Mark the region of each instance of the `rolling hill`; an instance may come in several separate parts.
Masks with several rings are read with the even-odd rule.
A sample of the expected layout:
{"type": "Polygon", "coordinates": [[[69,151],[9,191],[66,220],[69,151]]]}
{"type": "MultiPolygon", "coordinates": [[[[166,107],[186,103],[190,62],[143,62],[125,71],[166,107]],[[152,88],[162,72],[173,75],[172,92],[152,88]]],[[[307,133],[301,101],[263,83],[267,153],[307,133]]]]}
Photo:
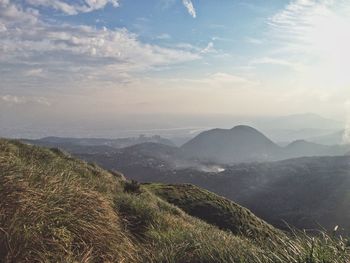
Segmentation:
{"type": "Polygon", "coordinates": [[[191,186],[175,186],[149,185],[141,186],[134,182],[130,182],[118,173],[110,173],[98,167],[76,159],[56,149],[47,149],[26,145],[19,142],[0,139],[0,262],[166,262],[190,263],[201,262],[302,262],[347,262],[350,258],[348,251],[336,248],[344,245],[344,241],[333,239],[329,237],[312,239],[304,234],[289,237],[256,217],[246,209],[219,196],[191,186]],[[214,210],[216,215],[215,223],[211,220],[209,215],[202,211],[214,210]],[[182,202],[184,196],[186,201],[182,202]]]}
{"type": "Polygon", "coordinates": [[[133,178],[142,182],[181,183],[193,184],[226,197],[249,209],[261,218],[277,227],[286,229],[287,223],[300,229],[321,229],[321,226],[331,231],[337,224],[341,231],[347,235],[350,231],[350,215],[349,211],[350,198],[350,157],[345,155],[340,157],[307,157],[274,162],[237,164],[230,166],[223,166],[224,170],[220,172],[206,172],[194,169],[182,169],[172,170],[160,169],[150,166],[127,166],[121,167],[121,171],[128,174],[133,178]]]}

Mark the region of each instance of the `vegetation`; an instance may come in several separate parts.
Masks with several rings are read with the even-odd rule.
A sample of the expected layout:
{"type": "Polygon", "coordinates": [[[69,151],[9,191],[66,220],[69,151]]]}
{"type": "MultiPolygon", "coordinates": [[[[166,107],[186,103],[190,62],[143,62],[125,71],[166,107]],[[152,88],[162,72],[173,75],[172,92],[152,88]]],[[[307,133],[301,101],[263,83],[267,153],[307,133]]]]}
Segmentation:
{"type": "Polygon", "coordinates": [[[175,185],[153,184],[147,184],[146,186],[156,194],[166,201],[179,207],[192,216],[199,218],[208,223],[215,225],[224,230],[228,230],[237,235],[237,233],[246,237],[262,241],[271,240],[280,240],[284,238],[284,234],[255,216],[248,210],[223,197],[221,197],[213,193],[189,184],[175,185]]]}
{"type": "Polygon", "coordinates": [[[112,174],[96,166],[77,160],[58,150],[51,150],[22,144],[16,141],[0,140],[0,262],[175,262],[293,262],[297,263],[326,262],[349,262],[350,256],[344,240],[338,240],[325,236],[311,238],[304,234],[297,233],[294,237],[288,237],[257,218],[247,210],[208,192],[193,187],[170,187],[166,193],[168,186],[154,185],[144,186],[126,182],[123,177],[112,174]],[[204,203],[217,205],[217,211],[226,211],[218,214],[218,219],[214,222],[202,215],[191,216],[194,207],[198,207],[198,198],[209,199],[204,203]],[[169,196],[183,196],[187,194],[188,200],[184,203],[169,200],[169,196]],[[136,191],[126,191],[125,187],[131,184],[136,191]],[[258,238],[266,232],[266,239],[258,238]],[[224,225],[219,225],[221,214],[224,225]],[[250,230],[253,236],[246,235],[250,230]],[[241,228],[245,231],[234,231],[241,228]],[[159,194],[160,198],[152,192],[159,194]]]}
{"type": "Polygon", "coordinates": [[[133,180],[129,181],[125,181],[124,184],[124,192],[133,193],[139,193],[141,192],[140,185],[137,181],[133,180]]]}

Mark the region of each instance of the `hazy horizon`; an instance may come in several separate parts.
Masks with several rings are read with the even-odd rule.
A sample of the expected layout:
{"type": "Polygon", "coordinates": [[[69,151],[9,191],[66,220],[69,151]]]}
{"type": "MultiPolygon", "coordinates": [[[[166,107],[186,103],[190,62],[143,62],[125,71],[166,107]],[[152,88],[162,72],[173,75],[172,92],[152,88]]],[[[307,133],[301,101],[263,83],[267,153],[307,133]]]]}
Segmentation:
{"type": "Polygon", "coordinates": [[[122,0],[75,1],[55,0],[0,0],[0,136],[11,137],[41,137],[50,135],[69,136],[114,137],[133,135],[155,131],[183,129],[190,132],[213,127],[227,128],[239,124],[254,124],[254,120],[297,114],[312,113],[341,121],[346,129],[350,113],[350,75],[346,72],[350,66],[350,1],[313,0],[225,1],[169,0],[134,1],[122,0]]]}

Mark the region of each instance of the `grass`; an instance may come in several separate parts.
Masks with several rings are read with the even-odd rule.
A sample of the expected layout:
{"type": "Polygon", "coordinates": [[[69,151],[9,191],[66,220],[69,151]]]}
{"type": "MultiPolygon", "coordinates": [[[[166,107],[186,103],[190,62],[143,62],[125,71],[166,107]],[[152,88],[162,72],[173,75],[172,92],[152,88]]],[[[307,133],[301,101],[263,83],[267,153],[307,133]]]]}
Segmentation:
{"type": "Polygon", "coordinates": [[[255,216],[248,210],[225,198],[190,184],[167,185],[161,184],[146,184],[145,186],[162,199],[181,208],[190,215],[198,218],[221,229],[230,231],[234,234],[261,241],[282,239],[287,237],[283,233],[255,216]]]}
{"type": "Polygon", "coordinates": [[[289,237],[257,218],[247,210],[226,199],[192,186],[139,185],[135,182],[125,181],[124,177],[115,172],[111,173],[96,166],[75,159],[56,149],[51,150],[23,144],[16,141],[0,139],[0,262],[160,262],[178,263],[213,262],[245,262],[258,263],[286,262],[305,263],[350,262],[349,252],[346,246],[346,240],[335,239],[325,235],[311,237],[304,233],[296,232],[289,237]]]}

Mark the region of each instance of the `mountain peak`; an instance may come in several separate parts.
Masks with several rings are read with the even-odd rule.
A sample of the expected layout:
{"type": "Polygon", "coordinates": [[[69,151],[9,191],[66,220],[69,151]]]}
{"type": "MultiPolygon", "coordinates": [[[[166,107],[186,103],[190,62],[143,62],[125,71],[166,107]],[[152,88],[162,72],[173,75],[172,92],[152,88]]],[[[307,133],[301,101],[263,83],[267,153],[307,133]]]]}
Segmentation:
{"type": "Polygon", "coordinates": [[[234,126],[231,130],[232,131],[237,131],[235,130],[239,131],[237,130],[242,131],[252,131],[261,133],[259,131],[252,127],[247,125],[236,125],[238,126],[234,126]]]}
{"type": "Polygon", "coordinates": [[[268,159],[276,154],[280,150],[278,146],[269,139],[263,134],[251,126],[243,125],[239,125],[229,129],[214,129],[200,134],[181,147],[192,156],[199,157],[208,160],[214,160],[223,163],[232,163],[246,161],[259,161],[268,159]]]}

